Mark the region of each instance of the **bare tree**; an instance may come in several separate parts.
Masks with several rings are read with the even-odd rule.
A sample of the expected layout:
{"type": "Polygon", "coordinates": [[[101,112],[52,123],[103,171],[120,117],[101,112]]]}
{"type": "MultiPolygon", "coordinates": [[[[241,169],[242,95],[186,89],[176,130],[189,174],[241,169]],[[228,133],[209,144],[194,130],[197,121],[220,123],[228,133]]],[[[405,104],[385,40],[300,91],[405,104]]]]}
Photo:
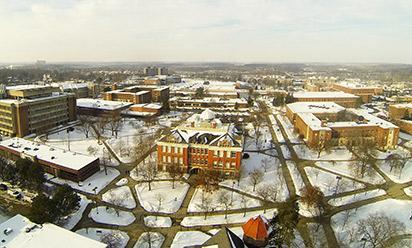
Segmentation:
{"type": "Polygon", "coordinates": [[[262,118],[261,120],[260,115],[256,115],[255,119],[253,123],[254,133],[255,144],[257,149],[259,150],[260,148],[259,142],[262,135],[261,130],[260,131],[261,127],[262,118]]]}
{"type": "Polygon", "coordinates": [[[261,166],[266,174],[267,171],[272,165],[270,161],[266,156],[265,158],[261,160],[261,166]]]}
{"type": "Polygon", "coordinates": [[[108,125],[111,131],[111,135],[113,136],[114,134],[116,139],[118,137],[118,133],[122,127],[123,123],[120,117],[116,116],[114,116],[109,120],[108,121],[108,125]]]}
{"type": "Polygon", "coordinates": [[[402,241],[394,237],[399,235],[405,231],[405,226],[403,223],[396,219],[388,216],[383,213],[374,213],[365,218],[358,221],[354,229],[356,230],[357,236],[353,242],[358,242],[361,240],[372,247],[381,248],[388,247],[392,247],[398,244],[402,241]]]}
{"type": "Polygon", "coordinates": [[[107,248],[120,248],[122,245],[122,237],[116,233],[112,232],[110,232],[103,235],[100,240],[101,242],[106,244],[107,246],[107,248]]]}
{"type": "Polygon", "coordinates": [[[324,151],[329,151],[333,146],[333,142],[331,140],[327,140],[324,138],[323,137],[319,142],[315,147],[315,148],[317,152],[317,157],[320,158],[321,153],[324,151]]]}
{"type": "MultiPolygon", "coordinates": [[[[116,194],[115,191],[111,190],[109,194],[109,198],[108,202],[112,204],[117,206],[124,207],[126,206],[126,203],[127,199],[131,196],[128,194],[116,194]]],[[[120,216],[120,213],[118,208],[114,208],[115,211],[118,217],[120,216]]]]}
{"type": "Polygon", "coordinates": [[[147,247],[150,248],[155,244],[155,242],[159,241],[160,238],[161,240],[160,234],[155,232],[150,232],[148,228],[141,236],[139,239],[140,240],[142,240],[142,244],[147,244],[147,247]]]}
{"type": "Polygon", "coordinates": [[[213,206],[213,202],[212,198],[208,195],[207,196],[206,195],[198,205],[197,203],[198,208],[202,210],[204,213],[204,220],[208,219],[207,218],[207,214],[211,211],[213,206]]]}
{"type": "Polygon", "coordinates": [[[323,206],[324,195],[322,191],[317,187],[316,187],[308,185],[303,188],[302,187],[301,198],[301,202],[305,204],[310,208],[318,210],[319,212],[322,210],[323,206]]]}
{"type": "Polygon", "coordinates": [[[109,119],[105,117],[101,118],[99,118],[96,124],[97,124],[97,126],[99,134],[99,138],[103,135],[107,126],[109,122],[109,119]]]}
{"type": "MultiPolygon", "coordinates": [[[[160,211],[162,207],[162,204],[164,200],[164,196],[161,194],[156,194],[155,198],[156,196],[157,206],[157,212],[161,212],[160,211]]],[[[157,217],[156,215],[156,219],[157,221],[157,217]]]]}
{"type": "Polygon", "coordinates": [[[167,166],[167,170],[169,174],[172,179],[172,189],[176,188],[175,187],[175,181],[183,176],[183,172],[179,165],[180,164],[173,163],[167,166]]]}
{"type": "Polygon", "coordinates": [[[82,131],[86,138],[89,138],[90,133],[92,129],[93,121],[92,117],[87,115],[79,115],[78,117],[78,121],[79,119],[81,125],[77,127],[78,129],[82,131]]]}
{"type": "Polygon", "coordinates": [[[240,201],[241,199],[241,204],[243,211],[243,217],[245,217],[247,212],[247,206],[248,208],[247,201],[247,197],[245,195],[241,194],[240,198],[241,197],[240,201]]]}
{"type": "Polygon", "coordinates": [[[98,151],[98,148],[95,147],[91,145],[87,148],[88,153],[92,156],[96,156],[98,151]]]}
{"type": "Polygon", "coordinates": [[[344,211],[343,214],[343,227],[345,227],[345,226],[351,217],[354,217],[356,214],[356,212],[351,209],[344,211]]]}
{"type": "Polygon", "coordinates": [[[363,143],[354,148],[353,150],[354,154],[355,154],[356,158],[352,164],[352,172],[355,176],[364,177],[367,175],[371,176],[373,172],[373,170],[372,165],[376,163],[376,158],[374,157],[374,153],[376,149],[377,148],[370,143],[363,143]]]}
{"type": "Polygon", "coordinates": [[[141,174],[144,180],[148,182],[149,191],[151,191],[151,184],[155,178],[157,174],[157,171],[156,164],[152,162],[154,161],[150,161],[150,162],[142,166],[142,169],[141,174]]]}
{"type": "Polygon", "coordinates": [[[270,200],[271,194],[270,196],[271,193],[267,185],[262,185],[264,186],[259,187],[257,191],[258,195],[259,196],[261,200],[260,201],[262,205],[264,208],[264,213],[266,213],[266,209],[269,203],[269,198],[270,200]]]}
{"type": "Polygon", "coordinates": [[[230,208],[231,207],[233,203],[230,195],[229,192],[225,191],[221,191],[218,197],[218,201],[220,205],[224,207],[225,211],[225,219],[227,219],[227,213],[230,208]]]}
{"type": "Polygon", "coordinates": [[[263,174],[261,170],[257,169],[255,169],[250,173],[249,180],[250,183],[253,187],[253,191],[255,191],[256,185],[261,182],[262,182],[263,178],[263,174]]]}

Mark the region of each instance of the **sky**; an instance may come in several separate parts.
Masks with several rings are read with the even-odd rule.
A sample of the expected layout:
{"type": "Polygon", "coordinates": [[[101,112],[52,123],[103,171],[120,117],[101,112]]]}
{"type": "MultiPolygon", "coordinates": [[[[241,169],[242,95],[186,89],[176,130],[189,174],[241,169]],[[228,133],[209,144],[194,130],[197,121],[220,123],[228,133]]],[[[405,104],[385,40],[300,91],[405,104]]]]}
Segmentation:
{"type": "Polygon", "coordinates": [[[226,62],[253,63],[276,62],[375,63],[412,63],[412,0],[76,0],[0,0],[0,62],[31,62],[41,59],[51,62],[126,62],[142,61],[177,62],[226,62]]]}

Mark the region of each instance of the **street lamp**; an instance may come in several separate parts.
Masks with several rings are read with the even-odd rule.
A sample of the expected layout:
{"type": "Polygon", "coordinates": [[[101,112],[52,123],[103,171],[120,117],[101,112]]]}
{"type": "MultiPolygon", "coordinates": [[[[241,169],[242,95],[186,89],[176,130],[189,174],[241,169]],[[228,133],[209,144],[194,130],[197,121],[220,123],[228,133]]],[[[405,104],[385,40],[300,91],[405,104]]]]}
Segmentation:
{"type": "Polygon", "coordinates": [[[232,181],[232,186],[231,199],[232,204],[233,202],[234,188],[236,182],[234,181],[232,181]]]}

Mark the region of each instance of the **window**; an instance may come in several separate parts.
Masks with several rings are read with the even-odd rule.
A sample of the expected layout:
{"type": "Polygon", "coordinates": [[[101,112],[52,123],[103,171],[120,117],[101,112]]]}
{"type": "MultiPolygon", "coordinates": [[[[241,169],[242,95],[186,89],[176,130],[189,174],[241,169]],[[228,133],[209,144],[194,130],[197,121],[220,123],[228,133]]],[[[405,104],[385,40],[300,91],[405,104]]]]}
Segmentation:
{"type": "Polygon", "coordinates": [[[236,156],[236,152],[231,152],[230,157],[235,158],[236,156]]]}

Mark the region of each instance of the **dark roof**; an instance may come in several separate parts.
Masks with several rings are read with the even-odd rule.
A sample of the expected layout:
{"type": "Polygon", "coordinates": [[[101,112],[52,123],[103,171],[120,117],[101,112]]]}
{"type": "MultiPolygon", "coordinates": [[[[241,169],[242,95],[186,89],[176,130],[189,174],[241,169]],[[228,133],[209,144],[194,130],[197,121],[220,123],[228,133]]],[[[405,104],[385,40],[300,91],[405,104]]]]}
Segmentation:
{"type": "Polygon", "coordinates": [[[204,243],[203,242],[202,247],[207,246],[214,245],[218,245],[219,248],[243,248],[245,247],[243,241],[239,237],[226,227],[222,227],[222,229],[204,243]]]}

